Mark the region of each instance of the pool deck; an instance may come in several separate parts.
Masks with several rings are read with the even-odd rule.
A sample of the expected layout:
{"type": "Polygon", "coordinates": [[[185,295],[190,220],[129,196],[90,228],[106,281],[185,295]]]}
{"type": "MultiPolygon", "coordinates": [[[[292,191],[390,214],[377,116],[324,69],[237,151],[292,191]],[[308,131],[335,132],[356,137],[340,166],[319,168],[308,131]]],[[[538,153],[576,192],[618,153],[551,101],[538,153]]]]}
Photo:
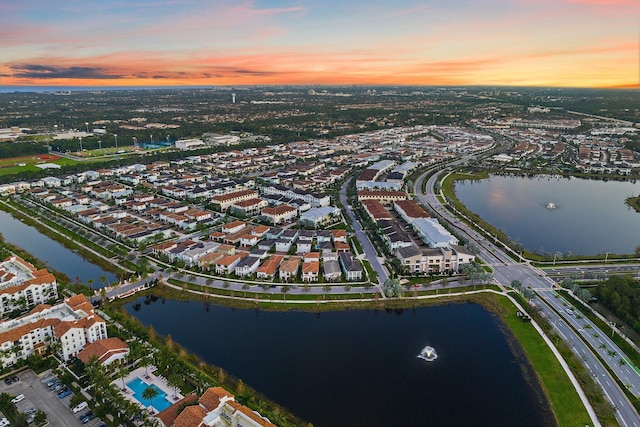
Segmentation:
{"type": "MultiPolygon", "coordinates": [[[[166,398],[169,402],[173,403],[183,398],[178,389],[174,397],[174,388],[169,386],[166,379],[164,377],[155,375],[153,372],[157,368],[153,367],[147,368],[138,368],[133,371],[124,379],[125,387],[124,392],[122,389],[122,379],[118,379],[112,382],[121,392],[127,400],[140,405],[148,410],[151,410],[144,403],[140,402],[133,396],[134,392],[126,384],[130,381],[136,378],[139,378],[146,383],[150,384],[154,384],[160,389],[166,393],[166,398]]],[[[152,412],[156,414],[159,412],[155,407],[152,412]]]]}

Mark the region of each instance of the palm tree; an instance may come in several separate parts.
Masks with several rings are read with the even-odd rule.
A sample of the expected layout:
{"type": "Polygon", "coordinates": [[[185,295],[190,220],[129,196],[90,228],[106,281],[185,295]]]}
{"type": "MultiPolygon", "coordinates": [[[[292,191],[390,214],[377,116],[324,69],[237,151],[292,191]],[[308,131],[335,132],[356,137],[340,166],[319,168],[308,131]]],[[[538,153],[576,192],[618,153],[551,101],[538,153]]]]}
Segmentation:
{"type": "Polygon", "coordinates": [[[149,375],[148,368],[153,365],[153,361],[151,357],[148,355],[144,355],[140,360],[140,366],[145,368],[145,378],[149,378],[149,375]]]}
{"type": "Polygon", "coordinates": [[[182,383],[182,376],[176,372],[172,372],[167,379],[167,384],[173,388],[174,390],[174,398],[178,397],[177,396],[177,390],[180,386],[182,383]]]}
{"type": "Polygon", "coordinates": [[[323,290],[326,298],[326,294],[330,292],[332,288],[330,285],[324,285],[323,288],[323,290]]]}
{"type": "Polygon", "coordinates": [[[281,286],[281,291],[284,297],[284,300],[286,300],[286,293],[290,291],[290,287],[288,285],[285,285],[281,286]]]}
{"type": "Polygon", "coordinates": [[[103,275],[99,277],[99,279],[101,283],[105,288],[107,281],[107,277],[104,275],[103,275]]]}
{"type": "Polygon", "coordinates": [[[142,394],[142,398],[149,401],[151,409],[153,410],[153,399],[159,395],[158,391],[156,388],[149,386],[144,389],[142,394]]]}
{"type": "Polygon", "coordinates": [[[56,339],[52,339],[50,344],[49,346],[51,353],[55,355],[56,354],[61,351],[62,347],[62,346],[61,342],[56,339]]]}
{"type": "Polygon", "coordinates": [[[117,373],[117,377],[122,380],[122,390],[125,390],[125,379],[128,375],[129,373],[126,368],[125,366],[121,365],[117,373]]]}

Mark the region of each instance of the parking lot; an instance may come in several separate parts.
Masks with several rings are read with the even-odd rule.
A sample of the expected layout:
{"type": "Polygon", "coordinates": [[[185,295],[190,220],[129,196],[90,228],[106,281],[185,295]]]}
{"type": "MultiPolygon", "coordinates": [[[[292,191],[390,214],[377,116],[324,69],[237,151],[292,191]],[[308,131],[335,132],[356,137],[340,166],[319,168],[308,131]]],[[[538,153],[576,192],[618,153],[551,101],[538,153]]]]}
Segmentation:
{"type": "Polygon", "coordinates": [[[96,418],[84,424],[80,421],[80,417],[88,412],[89,408],[84,409],[76,414],[73,414],[69,406],[73,393],[61,399],[58,396],[58,391],[51,391],[43,381],[46,377],[54,378],[53,376],[44,374],[38,378],[32,370],[26,370],[17,375],[19,380],[7,385],[4,381],[0,383],[0,392],[8,393],[12,396],[17,396],[23,394],[25,398],[16,403],[17,410],[26,414],[33,413],[38,409],[44,411],[47,415],[47,419],[52,427],[82,426],[95,427],[102,425],[102,421],[96,418]]]}

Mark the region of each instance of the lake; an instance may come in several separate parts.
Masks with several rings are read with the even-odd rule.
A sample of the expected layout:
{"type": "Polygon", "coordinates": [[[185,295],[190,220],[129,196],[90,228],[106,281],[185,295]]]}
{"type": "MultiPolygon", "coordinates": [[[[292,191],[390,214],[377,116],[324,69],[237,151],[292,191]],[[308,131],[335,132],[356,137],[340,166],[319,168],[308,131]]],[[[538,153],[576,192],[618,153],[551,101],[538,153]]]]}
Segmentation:
{"type": "Polygon", "coordinates": [[[456,181],[455,191],[458,198],[466,207],[522,245],[530,251],[539,253],[570,252],[575,255],[593,255],[607,253],[631,254],[640,243],[640,214],[625,204],[625,199],[640,194],[640,185],[632,182],[542,177],[529,178],[513,176],[500,176],[492,175],[489,179],[456,181]],[[548,202],[555,204],[556,209],[547,209],[548,202]]]}
{"type": "Polygon", "coordinates": [[[512,350],[513,340],[496,316],[476,304],[452,304],[395,311],[353,310],[321,313],[291,312],[269,312],[247,309],[234,309],[196,301],[153,300],[142,297],[125,305],[128,312],[163,335],[171,334],[173,340],[208,363],[222,367],[316,427],[356,425],[377,426],[481,426],[537,426],[554,425],[539,388],[527,382],[533,375],[520,352],[512,350]],[[427,362],[417,357],[426,344],[434,347],[439,355],[435,361],[427,362]]]}
{"type": "Polygon", "coordinates": [[[88,261],[73,251],[68,249],[58,242],[48,237],[33,227],[23,223],[4,211],[0,211],[0,232],[6,241],[23,249],[42,261],[47,263],[52,268],[63,273],[73,280],[78,276],[85,285],[89,279],[94,280],[93,288],[103,287],[99,278],[104,275],[110,283],[118,280],[115,274],[104,270],[100,267],[88,261]]]}

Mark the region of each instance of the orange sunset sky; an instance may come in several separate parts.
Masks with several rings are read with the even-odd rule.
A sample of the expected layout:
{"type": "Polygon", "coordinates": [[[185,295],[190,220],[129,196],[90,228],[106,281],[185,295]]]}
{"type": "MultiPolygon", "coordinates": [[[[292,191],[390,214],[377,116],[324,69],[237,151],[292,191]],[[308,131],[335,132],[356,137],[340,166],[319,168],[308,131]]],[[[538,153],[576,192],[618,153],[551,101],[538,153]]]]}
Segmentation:
{"type": "Polygon", "coordinates": [[[491,85],[598,87],[639,87],[640,0],[442,0],[424,1],[338,0],[264,1],[202,0],[0,0],[0,84],[4,86],[122,86],[292,84],[491,85]]]}

